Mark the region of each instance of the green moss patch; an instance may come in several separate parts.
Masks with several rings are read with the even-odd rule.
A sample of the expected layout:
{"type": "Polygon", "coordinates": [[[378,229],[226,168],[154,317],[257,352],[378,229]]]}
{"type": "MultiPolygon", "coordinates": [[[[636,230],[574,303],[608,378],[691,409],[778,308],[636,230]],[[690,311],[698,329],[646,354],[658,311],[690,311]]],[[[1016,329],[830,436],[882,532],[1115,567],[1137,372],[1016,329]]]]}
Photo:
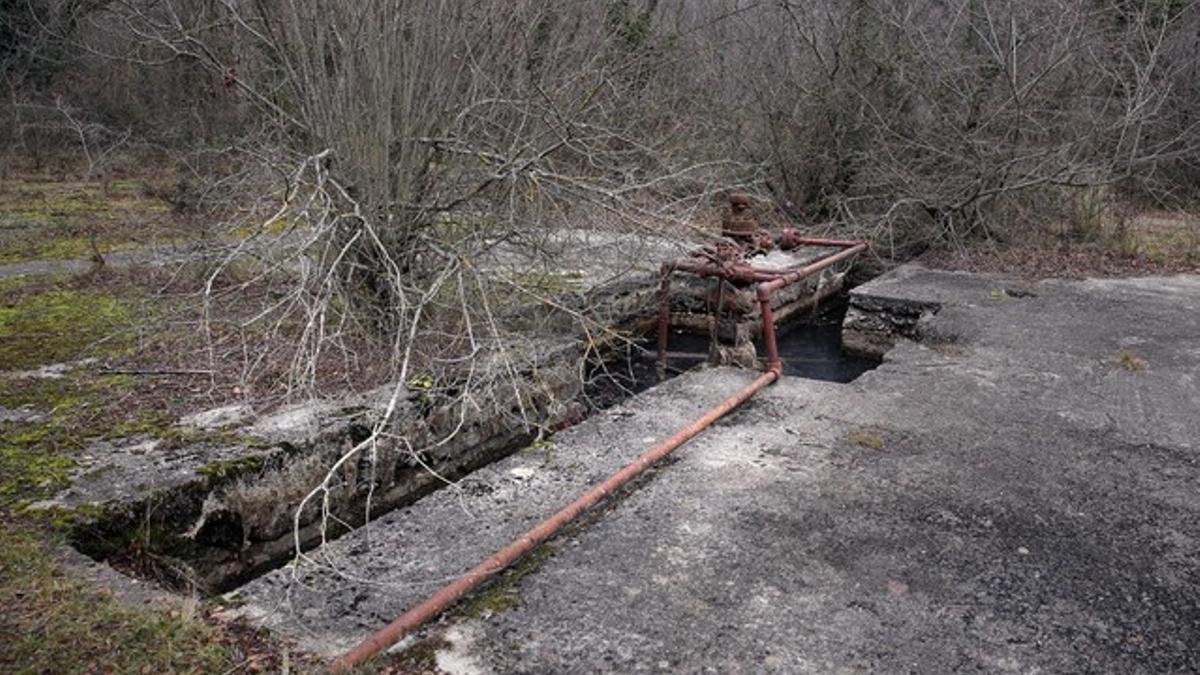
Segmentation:
{"type": "Polygon", "coordinates": [[[885,441],[882,435],[873,431],[865,430],[854,430],[846,435],[845,440],[848,443],[872,450],[883,450],[885,446],[885,441]]]}
{"type": "Polygon", "coordinates": [[[182,233],[185,224],[171,220],[168,206],[160,199],[148,196],[146,188],[132,181],[114,181],[105,186],[93,182],[32,180],[0,182],[0,264],[39,259],[80,259],[134,246],[137,242],[172,233],[182,233]]]}
{"type": "Polygon", "coordinates": [[[69,472],[75,463],[70,459],[36,444],[23,444],[7,443],[0,439],[0,505],[15,503],[33,498],[50,496],[67,485],[69,481],[69,472]]]}
{"type": "Polygon", "coordinates": [[[0,508],[48,497],[67,486],[73,462],[72,455],[93,440],[107,436],[113,427],[105,404],[125,395],[131,386],[124,378],[103,376],[88,379],[74,378],[40,379],[32,378],[10,379],[0,377],[0,406],[11,409],[32,408],[42,417],[35,422],[0,422],[0,508]]]}
{"type": "Polygon", "coordinates": [[[469,598],[455,614],[465,618],[483,618],[520,607],[523,603],[517,587],[523,579],[538,569],[544,562],[555,554],[555,550],[552,546],[544,544],[519,560],[511,567],[492,582],[469,598]]]}
{"type": "Polygon", "coordinates": [[[12,300],[0,301],[0,352],[0,370],[20,370],[53,363],[75,360],[89,354],[111,354],[126,351],[130,345],[129,335],[122,333],[130,327],[130,313],[128,307],[114,296],[104,292],[74,290],[60,287],[12,300]]]}
{"type": "Polygon", "coordinates": [[[257,455],[253,455],[234,459],[214,462],[197,469],[197,473],[216,482],[224,482],[262,469],[265,464],[265,457],[257,455]]]}

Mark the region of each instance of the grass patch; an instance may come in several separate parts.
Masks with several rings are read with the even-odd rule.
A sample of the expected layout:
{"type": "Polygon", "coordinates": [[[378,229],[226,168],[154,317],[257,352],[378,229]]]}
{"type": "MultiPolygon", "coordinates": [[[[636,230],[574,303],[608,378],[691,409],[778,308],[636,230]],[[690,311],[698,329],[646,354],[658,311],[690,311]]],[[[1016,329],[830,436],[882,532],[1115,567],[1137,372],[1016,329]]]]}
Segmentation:
{"type": "Polygon", "coordinates": [[[88,586],[75,579],[55,561],[49,547],[36,532],[15,523],[5,523],[0,534],[0,606],[6,608],[0,614],[0,672],[17,673],[111,672],[115,673],[178,672],[208,673],[226,671],[238,663],[220,633],[197,618],[179,610],[166,612],[128,606],[114,599],[108,592],[88,586]]]}
{"type": "Polygon", "coordinates": [[[864,430],[854,430],[847,434],[844,440],[848,443],[873,450],[879,451],[884,449],[885,445],[884,438],[879,434],[875,432],[864,430]]]}
{"type": "Polygon", "coordinates": [[[38,293],[26,294],[0,304],[0,370],[28,369],[40,365],[78,359],[91,348],[96,353],[112,354],[127,351],[130,346],[129,336],[120,331],[129,327],[131,318],[127,305],[109,293],[98,291],[81,291],[58,286],[38,293]]]}
{"type": "MultiPolygon", "coordinates": [[[[58,551],[65,539],[109,516],[105,507],[29,509],[30,502],[51,497],[67,487],[88,453],[97,459],[93,474],[110,468],[97,441],[130,436],[160,438],[159,448],[192,442],[191,432],[170,426],[182,410],[206,395],[188,379],[105,375],[93,367],[66,368],[58,378],[16,377],[11,373],[92,356],[118,362],[134,357],[148,359],[150,368],[178,356],[182,332],[164,332],[155,320],[176,306],[155,295],[156,284],[143,271],[118,272],[110,266],[80,276],[50,275],[0,279],[0,407],[29,413],[0,424],[0,603],[0,673],[87,672],[234,672],[242,659],[258,659],[257,648],[275,649],[267,640],[211,618],[204,612],[172,612],[128,605],[59,562],[58,551]]],[[[105,194],[98,187],[31,181],[0,183],[0,262],[51,257],[90,257],[94,239],[102,251],[135,245],[161,235],[160,226],[178,227],[187,224],[166,219],[163,205],[140,194],[138,185],[113,183],[105,194]]],[[[144,518],[112,535],[109,545],[124,545],[125,563],[151,567],[181,543],[144,518]]],[[[196,483],[227,479],[254,466],[230,463],[205,467],[196,483]]],[[[242,672],[261,671],[249,665],[242,672]]]]}
{"type": "Polygon", "coordinates": [[[167,204],[147,194],[144,187],[134,181],[113,181],[106,188],[95,182],[32,180],[18,180],[0,183],[0,263],[50,259],[87,259],[95,252],[104,253],[133,247],[139,242],[161,235],[184,234],[187,225],[172,218],[167,204]]]}
{"type": "Polygon", "coordinates": [[[1193,263],[1200,262],[1200,217],[1194,214],[1166,212],[1152,213],[1144,214],[1136,218],[1127,226],[1133,250],[1153,261],[1161,263],[1193,263]]]}

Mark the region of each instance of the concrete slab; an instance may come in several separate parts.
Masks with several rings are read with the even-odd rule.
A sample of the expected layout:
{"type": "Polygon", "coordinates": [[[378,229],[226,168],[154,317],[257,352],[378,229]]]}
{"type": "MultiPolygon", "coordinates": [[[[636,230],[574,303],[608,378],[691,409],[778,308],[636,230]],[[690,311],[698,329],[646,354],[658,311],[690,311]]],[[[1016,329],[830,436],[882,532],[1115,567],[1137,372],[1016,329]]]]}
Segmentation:
{"type": "MultiPolygon", "coordinates": [[[[553,542],[534,572],[509,578],[496,611],[453,615],[423,633],[450,641],[442,668],[496,673],[611,672],[1192,672],[1200,669],[1200,347],[1200,277],[1044,282],[1022,286],[1003,278],[905,268],[858,291],[891,300],[931,303],[920,332],[925,344],[901,340],[880,367],[847,385],[787,378],[696,439],[587,526],[553,542]]],[[[337,562],[344,576],[305,566],[266,576],[243,589],[247,612],[318,651],[331,654],[389,621],[446,577],[477,562],[505,538],[748,381],[746,372],[714,369],[683,376],[557,437],[551,460],[518,454],[456,490],[444,490],[326,547],[317,557],[337,562]]]]}
{"type": "Polygon", "coordinates": [[[749,371],[720,369],[716,384],[709,378],[677,378],[623,405],[610,409],[556,436],[553,443],[525,450],[475,472],[452,488],[445,488],[404,509],[396,510],[312,553],[312,560],[262,576],[233,594],[246,615],[324,655],[333,656],[352,646],[369,631],[387,622],[528,529],[565,504],[753,379],[749,371]]]}

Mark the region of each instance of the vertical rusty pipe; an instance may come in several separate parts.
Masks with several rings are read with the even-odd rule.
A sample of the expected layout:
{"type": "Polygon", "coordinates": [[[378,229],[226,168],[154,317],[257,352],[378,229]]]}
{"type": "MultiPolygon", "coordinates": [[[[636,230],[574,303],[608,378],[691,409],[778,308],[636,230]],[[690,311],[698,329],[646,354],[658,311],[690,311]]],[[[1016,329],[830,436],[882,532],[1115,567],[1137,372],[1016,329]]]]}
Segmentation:
{"type": "Polygon", "coordinates": [[[822,258],[798,270],[784,274],[777,278],[759,283],[755,289],[761,312],[764,347],[767,353],[766,358],[768,369],[778,369],[781,373],[782,366],[778,351],[774,314],[771,304],[771,297],[774,291],[789,285],[846,259],[851,258],[867,248],[866,242],[859,241],[847,242],[832,240],[807,240],[807,242],[818,241],[826,245],[844,247],[843,251],[822,258]]]}
{"type": "Polygon", "coordinates": [[[643,454],[616,473],[482,562],[418,605],[410,609],[386,627],[366,639],[335,662],[332,669],[336,672],[346,672],[394,644],[445,610],[481,583],[510,565],[520,557],[551,537],[567,524],[608,495],[662,459],[716,421],[736,408],[762,389],[778,379],[781,371],[773,367],[698,419],[643,454]]]}
{"type": "Polygon", "coordinates": [[[771,305],[771,298],[772,290],[764,284],[758,284],[756,291],[761,313],[764,346],[767,353],[766,361],[768,370],[776,370],[782,373],[782,364],[779,356],[776,335],[774,314],[771,305]]]}

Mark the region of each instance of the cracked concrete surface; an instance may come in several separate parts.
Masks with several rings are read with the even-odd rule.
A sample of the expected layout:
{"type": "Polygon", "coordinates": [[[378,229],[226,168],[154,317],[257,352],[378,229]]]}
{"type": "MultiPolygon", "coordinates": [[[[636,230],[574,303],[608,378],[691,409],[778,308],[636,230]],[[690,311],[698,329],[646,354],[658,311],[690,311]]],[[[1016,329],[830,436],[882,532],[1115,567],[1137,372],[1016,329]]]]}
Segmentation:
{"type": "MultiPolygon", "coordinates": [[[[510,673],[605,672],[1195,672],[1200,661],[1200,277],[1047,282],[1017,286],[1009,279],[904,267],[855,291],[886,300],[936,302],[940,308],[922,323],[923,344],[902,340],[879,368],[846,385],[786,378],[688,444],[589,522],[550,543],[536,568],[480,592],[506,595],[488,611],[454,612],[406,643],[438,635],[449,642],[437,662],[448,671],[510,673]]],[[[265,576],[242,589],[243,611],[320,653],[334,654],[387,621],[579,491],[749,381],[750,372],[713,369],[684,375],[556,437],[554,449],[518,454],[475,475],[458,490],[443,490],[327,546],[316,558],[339,561],[359,582],[304,566],[265,576]]]]}

